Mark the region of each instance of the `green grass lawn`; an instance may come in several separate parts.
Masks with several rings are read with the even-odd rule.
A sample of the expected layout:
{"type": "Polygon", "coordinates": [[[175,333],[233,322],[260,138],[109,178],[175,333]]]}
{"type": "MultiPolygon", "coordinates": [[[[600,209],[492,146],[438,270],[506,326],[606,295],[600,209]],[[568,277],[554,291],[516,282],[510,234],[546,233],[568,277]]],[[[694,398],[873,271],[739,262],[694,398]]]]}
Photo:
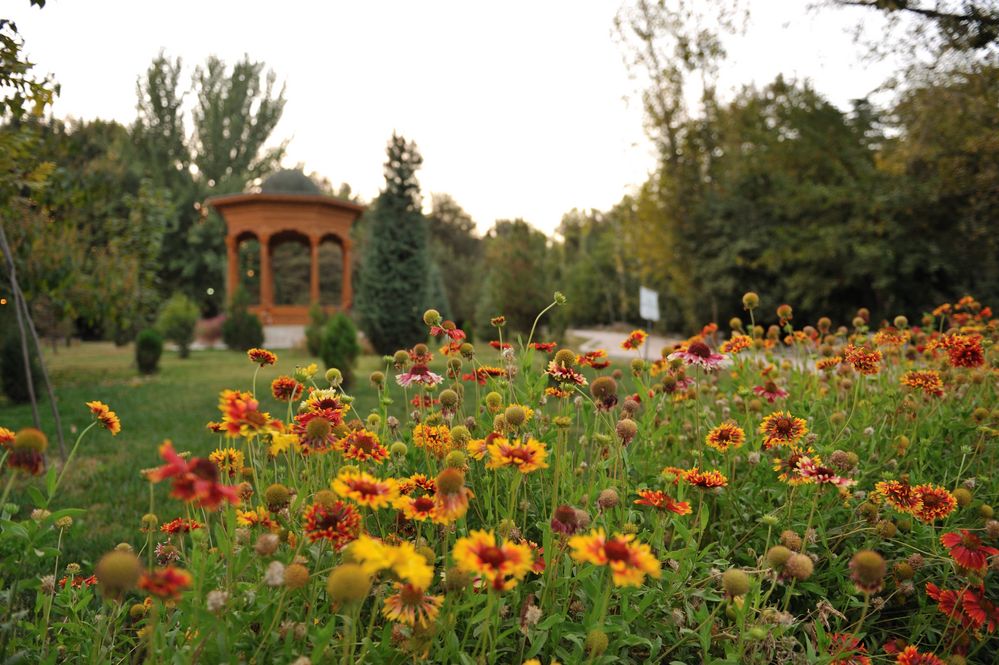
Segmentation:
{"type": "MultiPolygon", "coordinates": [[[[93,419],[84,402],[95,400],[106,402],[122,419],[122,431],[116,438],[98,427],[87,433],[51,508],[75,507],[87,509],[87,516],[78,519],[66,543],[70,561],[89,562],[122,540],[138,545],[140,516],[148,510],[150,484],[140,476],[140,470],[158,465],[157,445],[169,438],[179,450],[205,456],[219,445],[219,437],[205,430],[206,422],[219,419],[217,396],[224,388],[250,390],[255,366],[241,353],[225,351],[197,351],[184,361],[174,352],[164,352],[159,373],[148,377],[137,376],[132,346],[119,348],[109,343],[83,343],[54,353],[47,349],[45,359],[55,385],[68,450],[77,436],[93,419]]],[[[261,369],[257,377],[257,391],[265,408],[284,419],[287,407],[271,398],[269,384],[278,375],[293,373],[295,367],[316,361],[301,350],[280,350],[278,365],[261,369]]],[[[366,377],[380,365],[380,357],[364,356],[358,364],[354,389],[356,411],[363,415],[376,406],[378,396],[366,377]]],[[[31,406],[0,403],[0,426],[15,430],[33,424],[31,406]]],[[[165,500],[169,484],[155,485],[157,513],[162,522],[180,515],[183,503],[165,500]]],[[[60,464],[54,424],[48,403],[41,406],[42,427],[50,437],[49,464],[60,464]]],[[[9,500],[23,505],[22,511],[31,510],[24,483],[16,486],[9,500]]],[[[403,405],[394,403],[393,410],[401,412],[403,405]]]]}

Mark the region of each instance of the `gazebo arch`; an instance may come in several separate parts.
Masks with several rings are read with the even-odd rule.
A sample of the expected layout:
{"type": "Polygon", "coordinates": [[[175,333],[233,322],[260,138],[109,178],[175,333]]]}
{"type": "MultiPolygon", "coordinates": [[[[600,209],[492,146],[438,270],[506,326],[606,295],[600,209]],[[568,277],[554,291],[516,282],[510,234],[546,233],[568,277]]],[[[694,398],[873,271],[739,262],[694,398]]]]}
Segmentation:
{"type": "Polygon", "coordinates": [[[324,238],[333,237],[340,244],[343,260],[340,303],[342,309],[349,309],[352,304],[350,227],[365,210],[362,206],[321,194],[317,186],[300,171],[282,171],[264,181],[261,192],[212,197],[206,201],[221,214],[227,226],[226,244],[228,261],[227,292],[230,298],[240,283],[239,266],[239,245],[244,239],[256,237],[260,245],[260,291],[259,304],[249,308],[266,324],[304,324],[308,322],[308,305],[276,305],[274,298],[274,284],[271,261],[273,240],[293,235],[307,239],[310,253],[310,281],[309,300],[311,304],[320,303],[319,247],[324,238]]]}

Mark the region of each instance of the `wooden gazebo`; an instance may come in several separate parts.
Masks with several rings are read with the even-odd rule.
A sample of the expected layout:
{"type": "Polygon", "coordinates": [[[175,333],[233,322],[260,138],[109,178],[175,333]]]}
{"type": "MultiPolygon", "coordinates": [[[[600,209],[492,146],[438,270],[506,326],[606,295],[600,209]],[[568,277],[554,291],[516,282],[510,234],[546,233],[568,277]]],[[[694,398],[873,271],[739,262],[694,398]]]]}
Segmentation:
{"type": "Polygon", "coordinates": [[[260,283],[259,304],[251,306],[250,310],[259,316],[264,324],[308,324],[308,305],[275,304],[271,256],[273,244],[292,238],[307,241],[310,252],[310,281],[309,300],[312,304],[320,302],[319,247],[329,237],[340,245],[343,265],[340,306],[344,310],[352,305],[350,227],[364,211],[363,206],[321,194],[319,188],[300,171],[282,171],[264,181],[261,192],[212,197],[206,201],[221,214],[227,226],[226,244],[228,261],[227,292],[230,298],[240,284],[239,244],[254,237],[260,245],[260,283]]]}

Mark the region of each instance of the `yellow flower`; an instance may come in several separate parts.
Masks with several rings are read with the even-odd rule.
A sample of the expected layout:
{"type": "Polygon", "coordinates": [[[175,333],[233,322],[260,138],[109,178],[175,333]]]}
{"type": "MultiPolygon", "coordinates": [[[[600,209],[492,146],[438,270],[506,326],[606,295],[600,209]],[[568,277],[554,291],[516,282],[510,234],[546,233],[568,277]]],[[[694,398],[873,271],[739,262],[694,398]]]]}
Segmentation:
{"type": "Polygon", "coordinates": [[[528,473],[540,469],[549,468],[546,462],[547,452],[544,444],[534,439],[511,441],[502,437],[496,437],[488,446],[489,460],[486,465],[488,469],[497,469],[507,466],[514,466],[522,473],[528,473]]]}
{"type": "Polygon", "coordinates": [[[393,546],[362,534],[349,548],[350,556],[360,564],[364,572],[372,576],[383,570],[391,570],[398,578],[420,589],[429,588],[433,578],[433,568],[422,555],[417,552],[413,544],[405,541],[393,546]]]}
{"type": "Polygon", "coordinates": [[[228,448],[220,448],[210,453],[209,460],[219,469],[220,473],[226,474],[233,477],[242,471],[244,464],[244,456],[242,452],[234,448],[230,447],[228,448]]]}
{"type": "Polygon", "coordinates": [[[275,457],[284,452],[291,450],[298,452],[300,449],[299,438],[296,434],[290,433],[276,433],[272,435],[268,450],[270,456],[275,457]]]}
{"type": "Polygon", "coordinates": [[[633,542],[634,534],[615,534],[612,538],[607,538],[603,529],[593,529],[588,535],[580,535],[570,538],[569,545],[572,549],[571,556],[576,561],[609,566],[612,572],[612,579],[615,586],[641,586],[647,574],[658,579],[661,575],[661,564],[653,555],[649,546],[642,543],[633,542]]]}

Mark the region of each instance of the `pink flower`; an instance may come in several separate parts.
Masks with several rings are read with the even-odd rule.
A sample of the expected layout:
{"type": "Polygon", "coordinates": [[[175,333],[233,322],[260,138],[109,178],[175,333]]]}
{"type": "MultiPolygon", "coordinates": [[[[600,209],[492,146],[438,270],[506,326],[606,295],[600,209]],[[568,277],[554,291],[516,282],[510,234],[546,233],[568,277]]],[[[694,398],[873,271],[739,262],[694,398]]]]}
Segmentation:
{"type": "Polygon", "coordinates": [[[758,396],[763,397],[770,403],[774,403],[778,399],[782,399],[788,396],[788,392],[780,388],[772,381],[768,381],[764,386],[757,386],[753,388],[753,392],[758,396]]]}
{"type": "Polygon", "coordinates": [[[399,385],[403,387],[409,387],[411,384],[415,383],[433,386],[443,382],[444,378],[429,370],[427,366],[423,364],[415,364],[408,372],[396,375],[396,380],[399,385]]]}
{"type": "Polygon", "coordinates": [[[798,472],[801,477],[812,480],[818,484],[830,484],[840,487],[848,487],[855,484],[855,480],[848,479],[837,475],[829,468],[817,465],[813,459],[807,456],[802,456],[798,462],[798,472]]]}
{"type": "Polygon", "coordinates": [[[706,343],[699,341],[695,341],[688,344],[685,348],[670,354],[667,359],[672,360],[679,358],[683,360],[686,365],[697,365],[702,367],[707,370],[715,370],[727,363],[727,358],[721,354],[714,353],[706,343]]]}

